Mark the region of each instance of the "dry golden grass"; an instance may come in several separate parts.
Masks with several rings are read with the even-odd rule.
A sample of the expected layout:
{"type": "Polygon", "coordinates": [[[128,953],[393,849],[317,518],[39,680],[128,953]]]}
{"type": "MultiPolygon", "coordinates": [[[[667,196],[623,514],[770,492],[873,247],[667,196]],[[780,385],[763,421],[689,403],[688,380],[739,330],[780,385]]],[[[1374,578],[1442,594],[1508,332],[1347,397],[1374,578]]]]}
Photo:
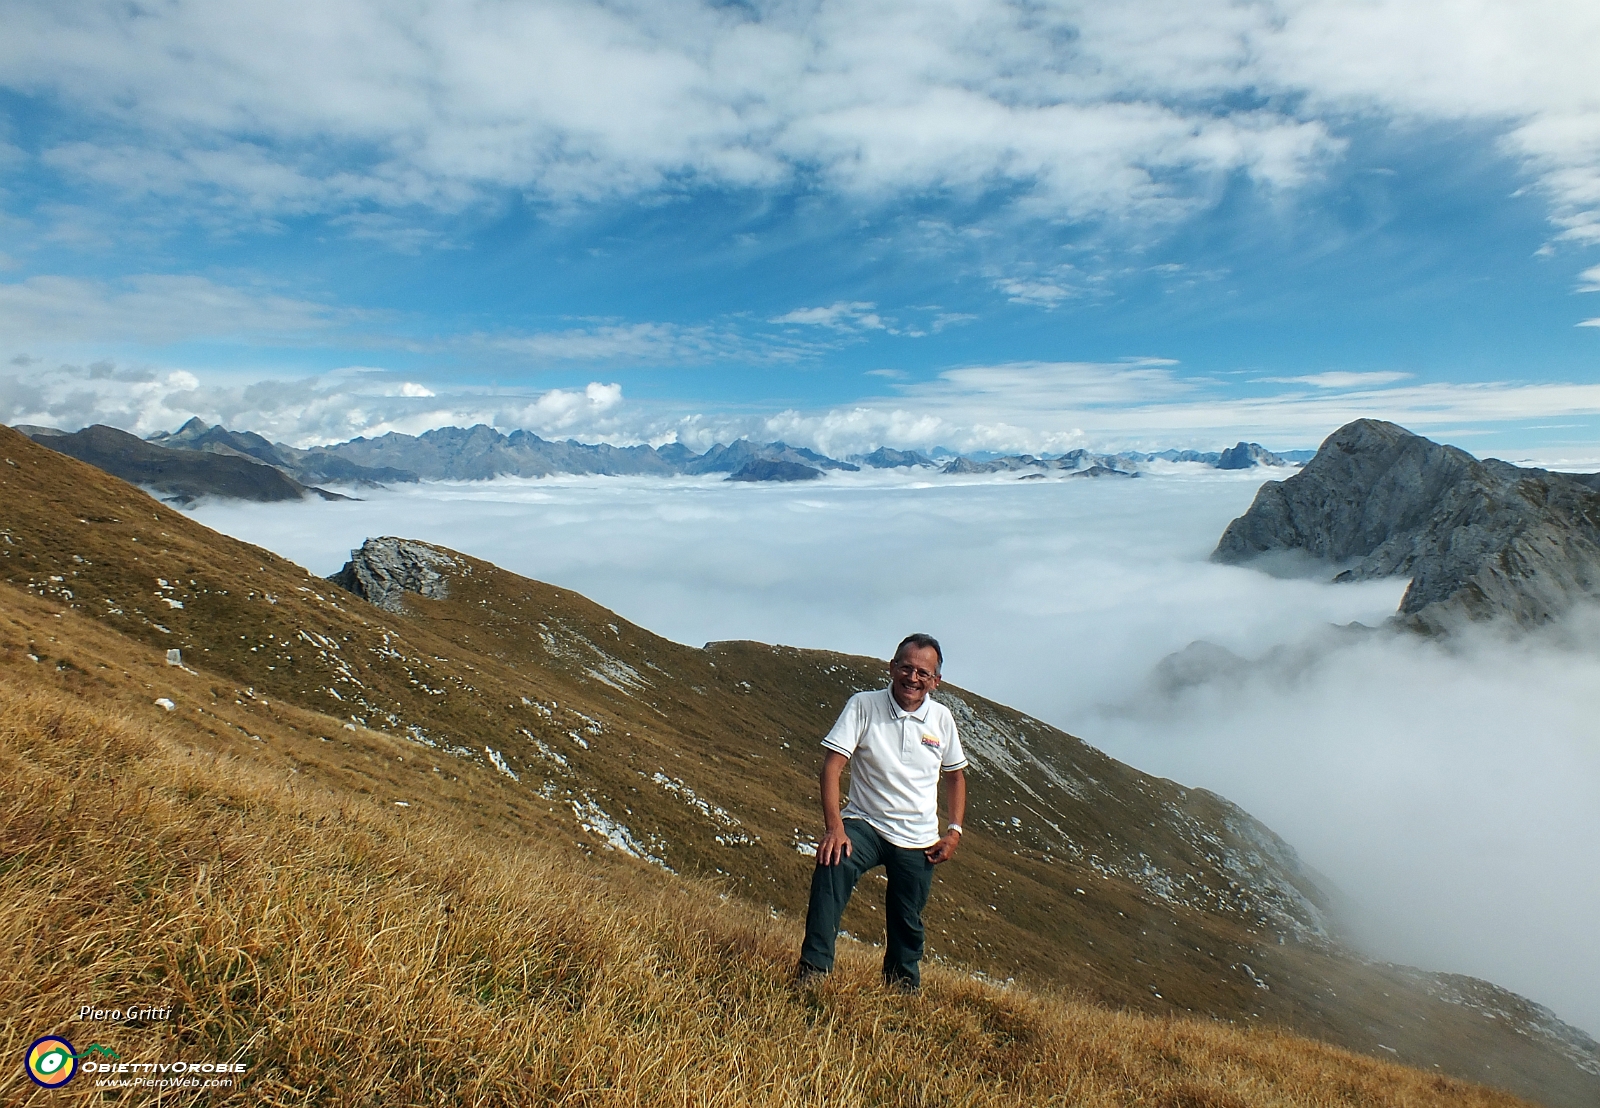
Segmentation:
{"type": "MultiPolygon", "coordinates": [[[[194,747],[176,722],[152,727],[0,673],[0,1049],[13,1060],[42,1033],[108,1043],[129,1060],[213,1056],[247,1062],[250,1070],[235,1090],[209,1093],[209,1104],[1148,1105],[1175,1108],[1295,1106],[1511,1106],[1513,1097],[1274,1032],[1140,1016],[984,984],[932,966],[918,997],[884,993],[870,950],[844,950],[839,972],[818,988],[797,991],[787,983],[798,939],[792,927],[720,898],[711,887],[564,854],[551,844],[506,845],[439,817],[401,815],[367,800],[299,789],[253,765],[194,747]],[[173,1005],[173,1020],[119,1028],[71,1022],[82,1003],[173,1005]]],[[[7,1103],[100,1097],[87,1073],[57,1094],[33,1088],[17,1064],[0,1069],[0,1095],[7,1103]]]]}

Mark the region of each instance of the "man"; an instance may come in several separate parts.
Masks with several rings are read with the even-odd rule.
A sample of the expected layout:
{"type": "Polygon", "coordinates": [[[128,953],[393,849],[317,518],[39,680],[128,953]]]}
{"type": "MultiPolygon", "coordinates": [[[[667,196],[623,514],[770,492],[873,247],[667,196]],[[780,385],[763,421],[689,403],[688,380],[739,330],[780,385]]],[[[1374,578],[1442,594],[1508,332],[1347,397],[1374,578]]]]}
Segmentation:
{"type": "Polygon", "coordinates": [[[901,642],[890,665],[890,688],[853,695],[825,740],[820,786],[825,832],[819,846],[797,979],[803,982],[832,970],[839,921],[861,874],[883,864],[888,882],[885,905],[887,933],[883,972],[885,984],[912,992],[919,988],[924,936],[921,914],[931,887],[933,867],[954,857],[960,841],[966,794],[964,771],[967,766],[951,712],[930,698],[939,683],[943,652],[934,637],[913,633],[901,642]],[[937,792],[943,772],[950,822],[943,836],[938,831],[937,792]],[[840,777],[847,762],[852,766],[848,806],[840,810],[840,777]]]}

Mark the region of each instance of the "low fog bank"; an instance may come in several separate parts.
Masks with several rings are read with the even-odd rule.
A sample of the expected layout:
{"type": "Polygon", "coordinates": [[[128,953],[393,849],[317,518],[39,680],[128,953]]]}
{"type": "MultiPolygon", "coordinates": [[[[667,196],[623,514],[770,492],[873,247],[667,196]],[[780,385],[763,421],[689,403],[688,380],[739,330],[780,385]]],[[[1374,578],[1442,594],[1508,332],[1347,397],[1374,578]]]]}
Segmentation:
{"type": "Polygon", "coordinates": [[[660,634],[688,644],[742,638],[884,656],[907,630],[928,630],[945,642],[950,679],[1057,722],[1137,687],[1154,661],[1200,637],[1240,650],[1300,637],[1327,622],[1382,621],[1397,605],[1404,583],[1382,582],[1336,588],[1293,576],[1274,580],[1205,561],[1225,525],[1248,507],[1261,478],[1192,466],[1193,471],[1130,481],[992,479],[937,483],[902,475],[841,475],[810,485],[733,486],[716,479],[586,478],[428,484],[374,493],[364,503],[208,504],[195,513],[200,521],[295,559],[320,574],[334,573],[366,536],[397,534],[457,548],[525,575],[574,589],[660,634]]]}
{"type": "Polygon", "coordinates": [[[1324,580],[1212,565],[1206,559],[1226,524],[1247,508],[1263,475],[1178,467],[1132,481],[929,481],[905,474],[848,475],[802,486],[738,486],[705,479],[582,478],[429,485],[369,493],[365,502],[201,506],[199,520],[330,574],[365,537],[392,533],[454,547],[526,575],[577,590],[656,632],[685,643],[744,638],[884,656],[907,630],[929,630],[945,643],[949,679],[1041,717],[1143,769],[1225,794],[1276,828],[1357,905],[1359,934],[1380,957],[1487,977],[1531,996],[1591,1031],[1600,1030],[1600,1004],[1585,985],[1600,978],[1600,955],[1588,932],[1599,914],[1600,768],[1600,621],[1554,639],[1511,646],[1475,636],[1449,651],[1410,638],[1329,632],[1333,624],[1380,624],[1397,606],[1405,581],[1333,586],[1324,580]],[[1202,639],[1247,661],[1195,668],[1158,688],[1151,678],[1162,659],[1202,639]]]}
{"type": "Polygon", "coordinates": [[[1189,650],[1135,696],[1074,721],[1101,749],[1151,772],[1221,792],[1273,827],[1344,892],[1353,935],[1371,953],[1389,960],[1483,977],[1538,1000],[1592,1033],[1600,1031],[1600,944],[1593,939],[1600,906],[1600,612],[1590,610],[1541,635],[1513,643],[1481,627],[1439,643],[1404,634],[1321,634],[1245,661],[1211,651],[1189,650]]]}

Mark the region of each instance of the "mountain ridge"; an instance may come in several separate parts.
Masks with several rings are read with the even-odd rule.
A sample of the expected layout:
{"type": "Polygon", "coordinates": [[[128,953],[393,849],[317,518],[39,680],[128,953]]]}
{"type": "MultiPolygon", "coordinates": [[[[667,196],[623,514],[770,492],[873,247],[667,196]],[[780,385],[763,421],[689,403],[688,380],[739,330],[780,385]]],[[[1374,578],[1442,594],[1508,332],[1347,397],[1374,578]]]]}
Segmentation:
{"type": "Polygon", "coordinates": [[[309,494],[330,501],[350,498],[299,482],[280,468],[240,452],[170,450],[109,426],[95,425],[71,434],[47,428],[28,428],[25,434],[44,445],[123,479],[161,494],[169,502],[187,506],[201,498],[211,496],[265,502],[305,499],[309,494]]]}

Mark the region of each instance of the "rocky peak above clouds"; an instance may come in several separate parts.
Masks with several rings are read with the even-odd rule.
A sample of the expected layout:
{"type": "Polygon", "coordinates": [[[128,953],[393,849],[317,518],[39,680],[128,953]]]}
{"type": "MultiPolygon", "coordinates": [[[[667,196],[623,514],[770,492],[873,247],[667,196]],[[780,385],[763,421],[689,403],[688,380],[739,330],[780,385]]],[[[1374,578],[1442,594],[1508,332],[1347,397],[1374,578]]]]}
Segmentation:
{"type": "Polygon", "coordinates": [[[1230,470],[1246,469],[1261,466],[1280,467],[1289,464],[1284,458],[1266,449],[1259,444],[1241,441],[1235,446],[1222,451],[1214,466],[1219,469],[1230,470]]]}
{"type": "Polygon", "coordinates": [[[1403,622],[1422,631],[1439,632],[1462,620],[1506,619],[1527,628],[1559,618],[1578,601],[1600,597],[1600,497],[1594,475],[1571,475],[1515,466],[1495,459],[1481,461],[1457,448],[1435,443],[1391,423],[1364,418],[1343,426],[1326,440],[1314,458],[1287,480],[1263,484],[1249,510],[1226,528],[1212,559],[1238,565],[1275,552],[1296,552],[1338,568],[1334,580],[1351,581],[1406,575],[1412,578],[1397,613],[1403,622]]]}

